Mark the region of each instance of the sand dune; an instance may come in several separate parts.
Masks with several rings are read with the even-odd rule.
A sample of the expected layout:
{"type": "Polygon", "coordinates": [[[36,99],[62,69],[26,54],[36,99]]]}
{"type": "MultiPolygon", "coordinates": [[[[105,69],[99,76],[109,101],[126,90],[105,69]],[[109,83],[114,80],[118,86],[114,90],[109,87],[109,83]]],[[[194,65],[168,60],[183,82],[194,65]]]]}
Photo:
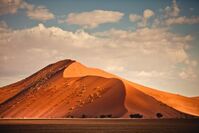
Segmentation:
{"type": "Polygon", "coordinates": [[[0,105],[0,117],[9,118],[64,118],[70,116],[78,117],[82,117],[83,114],[88,115],[91,117],[99,117],[104,114],[110,114],[114,117],[120,117],[124,115],[127,111],[124,105],[125,91],[123,82],[117,79],[111,78],[109,79],[101,77],[95,76],[73,77],[69,78],[63,78],[63,72],[67,65],[71,63],[71,61],[66,62],[62,61],[49,66],[43,69],[34,75],[15,84],[1,88],[3,93],[0,93],[2,101],[0,105]],[[13,90],[11,89],[17,90],[16,92],[7,94],[6,90],[13,90]],[[25,85],[24,89],[21,84],[25,85]],[[27,84],[31,83],[31,86],[27,84]],[[112,102],[114,100],[115,104],[112,102]]]}
{"type": "Polygon", "coordinates": [[[160,91],[145,87],[131,82],[99,69],[89,68],[77,62],[70,60],[64,60],[48,66],[29,77],[23,80],[13,84],[0,88],[0,117],[7,118],[51,118],[80,117],[99,117],[102,115],[109,115],[109,117],[129,117],[130,114],[138,113],[142,114],[146,118],[156,118],[156,113],[159,112],[163,114],[165,118],[180,118],[189,117],[188,114],[199,115],[199,104],[197,98],[190,98],[160,91]]]}
{"type": "Polygon", "coordinates": [[[141,91],[146,94],[151,96],[157,100],[173,108],[182,112],[194,115],[199,116],[199,104],[198,100],[183,96],[166,92],[161,91],[157,90],[147,87],[131,82],[115,75],[109,73],[102,70],[93,68],[89,68],[85,66],[80,63],[76,62],[73,62],[64,72],[64,77],[72,76],[76,77],[88,75],[96,75],[109,78],[117,78],[121,79],[124,83],[124,84],[129,86],[129,85],[136,89],[141,91]],[[76,69],[79,68],[78,70],[76,69]]]}

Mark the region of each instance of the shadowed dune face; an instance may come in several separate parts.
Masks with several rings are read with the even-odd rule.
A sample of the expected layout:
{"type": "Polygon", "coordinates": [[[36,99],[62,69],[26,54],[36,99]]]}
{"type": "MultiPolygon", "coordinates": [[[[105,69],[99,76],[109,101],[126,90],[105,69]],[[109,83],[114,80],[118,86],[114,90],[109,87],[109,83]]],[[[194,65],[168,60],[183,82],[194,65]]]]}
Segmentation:
{"type": "Polygon", "coordinates": [[[50,78],[51,74],[52,76],[54,72],[55,74],[56,72],[66,68],[69,65],[75,61],[69,60],[62,60],[64,61],[60,61],[54,64],[48,65],[48,66],[44,68],[27,78],[18,82],[12,84],[4,87],[0,88],[0,104],[12,97],[24,89],[29,88],[32,86],[36,85],[34,84],[39,84],[39,82],[41,82],[49,78],[50,78]]]}
{"type": "MultiPolygon", "coordinates": [[[[103,90],[107,92],[104,94],[92,102],[91,103],[92,99],[90,101],[90,104],[87,104],[78,110],[76,110],[70,114],[73,116],[79,117],[83,117],[81,116],[84,115],[87,117],[99,117],[102,115],[111,115],[111,117],[122,117],[127,111],[124,104],[125,104],[125,99],[126,95],[125,91],[125,87],[122,81],[121,81],[117,79],[107,79],[110,81],[104,81],[103,83],[99,83],[96,88],[95,86],[96,82],[100,82],[98,81],[91,82],[91,83],[93,87],[92,88],[96,89],[95,93],[90,94],[89,93],[88,98],[91,96],[94,96],[98,94],[97,92],[100,92],[100,89],[103,93],[103,90]]],[[[85,101],[89,100],[90,99],[88,99],[85,101]]],[[[93,91],[91,90],[90,90],[91,92],[93,91]]]]}
{"type": "Polygon", "coordinates": [[[138,113],[144,115],[144,118],[157,118],[155,113],[161,112],[164,116],[164,118],[183,118],[189,116],[180,112],[186,112],[184,113],[199,115],[199,111],[198,100],[195,98],[190,98],[155,90],[136,84],[101,70],[92,68],[88,68],[77,62],[70,60],[64,60],[48,66],[24,80],[18,82],[1,88],[0,91],[0,117],[7,118],[21,118],[25,117],[30,118],[51,118],[80,117],[99,117],[102,115],[108,115],[112,117],[129,117],[130,114],[138,113]]]}

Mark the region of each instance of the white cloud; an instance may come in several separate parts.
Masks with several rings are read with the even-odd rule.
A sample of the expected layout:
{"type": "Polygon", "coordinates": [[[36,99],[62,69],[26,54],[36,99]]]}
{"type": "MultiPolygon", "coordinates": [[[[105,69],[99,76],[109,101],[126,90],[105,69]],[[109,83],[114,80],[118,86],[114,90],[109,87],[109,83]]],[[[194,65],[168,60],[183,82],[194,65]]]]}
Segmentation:
{"type": "Polygon", "coordinates": [[[158,77],[159,78],[165,75],[164,72],[159,72],[152,70],[154,71],[150,71],[146,72],[148,71],[143,71],[137,72],[137,76],[146,78],[150,77],[148,78],[153,78],[158,77]]]}
{"type": "Polygon", "coordinates": [[[70,24],[74,24],[79,25],[84,27],[82,28],[94,28],[101,24],[108,23],[112,23],[117,22],[121,19],[124,14],[120,12],[114,11],[95,10],[90,12],[74,13],[70,13],[67,18],[66,22],[70,24]]]}
{"type": "Polygon", "coordinates": [[[138,27],[143,27],[147,26],[147,23],[148,19],[149,19],[156,14],[150,9],[145,9],[142,16],[140,15],[134,14],[130,14],[129,16],[129,20],[133,22],[139,22],[137,23],[138,27]]]}
{"type": "Polygon", "coordinates": [[[135,14],[130,14],[129,16],[129,20],[133,22],[136,22],[142,20],[142,16],[135,14]]]}
{"type": "Polygon", "coordinates": [[[34,5],[28,3],[23,0],[0,0],[1,7],[0,10],[0,15],[7,14],[13,14],[18,13],[16,12],[20,9],[32,10],[34,7],[34,5]]]}
{"type": "Polygon", "coordinates": [[[169,18],[164,22],[168,25],[181,24],[199,24],[199,17],[194,17],[188,18],[184,16],[183,17],[169,18]]]}
{"type": "Polygon", "coordinates": [[[143,20],[140,24],[139,22],[138,25],[139,27],[143,27],[147,26],[148,19],[149,19],[156,14],[152,11],[153,10],[147,9],[145,11],[144,9],[143,16],[143,20]]]}
{"type": "Polygon", "coordinates": [[[10,14],[15,14],[20,7],[21,9],[21,5],[23,2],[23,0],[0,0],[0,15],[5,14],[12,13],[10,14]]]}
{"type": "Polygon", "coordinates": [[[192,80],[197,78],[197,75],[194,69],[192,68],[194,67],[190,67],[190,66],[186,68],[179,73],[179,76],[183,79],[188,80],[192,80]]]}
{"type": "Polygon", "coordinates": [[[112,29],[112,30],[96,34],[99,36],[105,37],[111,39],[111,40],[108,44],[112,46],[112,47],[116,47],[120,46],[122,48],[128,48],[132,51],[136,50],[135,51],[143,55],[151,56],[155,56],[156,55],[160,57],[161,55],[170,59],[165,60],[170,61],[176,63],[184,62],[185,60],[189,58],[188,56],[185,48],[188,42],[192,40],[190,35],[184,36],[177,35],[170,32],[166,29],[156,28],[152,29],[148,28],[140,28],[142,29],[138,29],[134,32],[131,31],[117,30],[112,29]],[[110,43],[114,40],[116,40],[112,43],[110,43]]]}
{"type": "Polygon", "coordinates": [[[0,15],[7,14],[13,14],[18,13],[16,12],[20,9],[25,9],[26,11],[27,16],[31,19],[42,21],[44,21],[49,20],[54,18],[54,14],[49,11],[46,7],[42,6],[36,6],[28,3],[23,0],[0,0],[0,15]]]}
{"type": "Polygon", "coordinates": [[[172,5],[173,11],[171,15],[174,16],[178,16],[180,12],[180,10],[177,4],[176,0],[173,0],[173,7],[172,5]]]}
{"type": "Polygon", "coordinates": [[[189,77],[189,75],[183,71],[179,73],[179,76],[184,79],[190,78],[189,77]]]}
{"type": "Polygon", "coordinates": [[[176,0],[173,0],[172,3],[172,7],[168,6],[163,10],[165,11],[164,18],[162,19],[156,19],[161,23],[157,24],[153,24],[157,26],[158,25],[164,26],[177,25],[187,24],[191,25],[192,24],[199,24],[199,17],[197,16],[193,16],[189,17],[185,16],[180,16],[180,11],[181,11],[177,4],[176,0]]]}
{"type": "Polygon", "coordinates": [[[195,60],[194,60],[192,61],[191,62],[191,66],[196,67],[198,64],[199,63],[195,60]]]}
{"type": "Polygon", "coordinates": [[[199,63],[195,60],[186,60],[185,63],[189,66],[193,68],[197,66],[198,64],[199,63]]]}
{"type": "Polygon", "coordinates": [[[165,8],[165,16],[168,17],[175,17],[179,16],[180,10],[180,9],[177,4],[176,0],[172,0],[172,7],[168,6],[165,8]]]}
{"type": "Polygon", "coordinates": [[[146,9],[145,11],[144,9],[143,16],[146,20],[147,19],[155,15],[155,14],[152,10],[148,9],[146,9]]]}
{"type": "Polygon", "coordinates": [[[27,16],[31,19],[42,21],[44,21],[52,19],[55,17],[53,13],[52,13],[46,8],[42,6],[37,6],[39,7],[36,7],[32,9],[27,11],[27,16]]]}
{"type": "Polygon", "coordinates": [[[185,50],[186,49],[180,48],[176,49],[168,49],[166,50],[168,55],[171,59],[172,60],[179,63],[181,62],[185,62],[188,58],[188,56],[185,50]]]}
{"type": "Polygon", "coordinates": [[[104,69],[110,72],[120,72],[124,71],[124,67],[122,66],[112,65],[110,65],[108,66],[104,69]]]}

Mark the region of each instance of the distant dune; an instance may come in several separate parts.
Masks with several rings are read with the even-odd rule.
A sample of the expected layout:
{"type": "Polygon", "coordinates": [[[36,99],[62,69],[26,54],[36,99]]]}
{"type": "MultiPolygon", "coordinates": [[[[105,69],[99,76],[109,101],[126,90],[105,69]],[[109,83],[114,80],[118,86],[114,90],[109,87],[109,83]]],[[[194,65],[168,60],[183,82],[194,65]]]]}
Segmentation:
{"type": "Polygon", "coordinates": [[[53,118],[82,117],[104,117],[125,118],[129,118],[129,114],[141,114],[145,118],[157,118],[156,114],[161,113],[164,118],[185,118],[195,116],[199,116],[199,98],[191,98],[161,91],[146,87],[126,80],[115,75],[111,74],[99,69],[89,68],[73,60],[63,60],[46,67],[29,77],[16,83],[0,88],[0,118],[53,118]]]}

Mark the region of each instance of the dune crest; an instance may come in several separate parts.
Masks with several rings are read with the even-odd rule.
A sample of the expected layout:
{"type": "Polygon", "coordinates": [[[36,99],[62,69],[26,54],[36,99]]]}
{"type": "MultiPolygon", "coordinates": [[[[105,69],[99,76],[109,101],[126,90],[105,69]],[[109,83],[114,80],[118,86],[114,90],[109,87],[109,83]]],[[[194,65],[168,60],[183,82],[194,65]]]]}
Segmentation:
{"type": "Polygon", "coordinates": [[[117,79],[117,77],[102,70],[94,68],[90,68],[85,66],[82,64],[78,62],[74,62],[68,66],[64,71],[63,76],[64,78],[73,77],[79,77],[91,75],[96,76],[96,75],[108,78],[112,78],[116,77],[117,79]]]}

